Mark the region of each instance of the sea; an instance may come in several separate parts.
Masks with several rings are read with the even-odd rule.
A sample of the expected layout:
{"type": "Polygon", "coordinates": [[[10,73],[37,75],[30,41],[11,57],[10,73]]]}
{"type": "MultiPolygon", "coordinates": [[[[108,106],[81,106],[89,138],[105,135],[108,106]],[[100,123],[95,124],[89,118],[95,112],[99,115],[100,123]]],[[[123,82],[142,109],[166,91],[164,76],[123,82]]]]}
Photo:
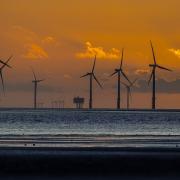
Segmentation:
{"type": "Polygon", "coordinates": [[[141,110],[133,111],[126,111],[104,110],[96,110],[92,111],[86,110],[74,110],[42,109],[37,110],[29,109],[0,109],[0,135],[180,135],[180,111],[139,111],[141,110]]]}

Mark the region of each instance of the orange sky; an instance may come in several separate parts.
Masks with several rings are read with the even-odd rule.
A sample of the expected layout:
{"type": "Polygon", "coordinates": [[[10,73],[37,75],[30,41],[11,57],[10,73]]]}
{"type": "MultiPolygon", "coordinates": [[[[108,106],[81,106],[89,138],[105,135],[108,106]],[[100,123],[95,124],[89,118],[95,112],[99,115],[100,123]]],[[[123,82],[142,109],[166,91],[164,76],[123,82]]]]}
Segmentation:
{"type": "MultiPolygon", "coordinates": [[[[141,79],[148,79],[149,73],[149,69],[148,64],[152,62],[152,56],[149,42],[150,38],[154,44],[158,63],[174,70],[173,73],[158,71],[158,79],[162,78],[169,82],[180,78],[180,13],[179,9],[180,5],[180,0],[95,0],[70,0],[33,0],[29,1],[19,0],[1,0],[0,13],[0,20],[1,24],[0,33],[0,58],[4,59],[13,54],[14,58],[11,63],[14,68],[11,70],[5,69],[6,97],[1,96],[1,106],[31,106],[32,102],[32,86],[31,82],[32,76],[29,66],[33,66],[39,77],[46,78],[40,89],[39,100],[45,102],[47,107],[53,99],[61,98],[65,98],[68,107],[72,106],[72,99],[74,95],[88,95],[87,79],[79,79],[79,76],[87,72],[92,64],[92,58],[96,52],[98,60],[96,69],[97,75],[104,85],[103,93],[97,86],[95,87],[96,107],[110,107],[114,105],[116,92],[115,88],[116,78],[108,79],[108,75],[118,66],[121,47],[125,47],[125,62],[124,67],[126,72],[132,80],[137,77],[141,79]],[[102,97],[108,97],[105,101],[102,97]],[[19,97],[23,97],[20,102],[19,97]]],[[[175,96],[170,92],[165,96],[160,92],[158,103],[158,107],[180,107],[180,103],[176,101],[178,94],[175,96]]],[[[150,107],[150,96],[149,92],[136,92],[133,103],[133,107],[150,107]],[[149,98],[148,102],[138,101],[147,95],[149,98]]]]}

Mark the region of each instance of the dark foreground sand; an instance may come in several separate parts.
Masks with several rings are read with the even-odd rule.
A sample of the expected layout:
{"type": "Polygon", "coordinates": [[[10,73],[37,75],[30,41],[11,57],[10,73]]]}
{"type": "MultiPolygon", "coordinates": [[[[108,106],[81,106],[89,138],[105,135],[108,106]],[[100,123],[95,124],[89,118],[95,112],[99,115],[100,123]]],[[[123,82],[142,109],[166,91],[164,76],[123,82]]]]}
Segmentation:
{"type": "Polygon", "coordinates": [[[106,135],[98,136],[81,136],[77,135],[65,136],[49,136],[0,136],[0,179],[79,179],[126,179],[134,179],[132,180],[141,179],[180,179],[180,136],[104,136],[106,135]]]}

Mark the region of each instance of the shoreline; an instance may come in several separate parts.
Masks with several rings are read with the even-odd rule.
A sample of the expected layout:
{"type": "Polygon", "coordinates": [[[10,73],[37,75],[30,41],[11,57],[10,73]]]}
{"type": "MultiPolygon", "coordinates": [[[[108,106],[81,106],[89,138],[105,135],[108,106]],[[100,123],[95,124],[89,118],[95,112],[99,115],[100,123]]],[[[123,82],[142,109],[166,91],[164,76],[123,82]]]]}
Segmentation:
{"type": "Polygon", "coordinates": [[[99,135],[91,136],[66,136],[62,135],[58,136],[40,136],[37,135],[33,136],[0,136],[0,148],[8,147],[15,148],[20,147],[18,148],[24,147],[29,148],[33,147],[40,148],[65,148],[69,149],[74,148],[93,148],[91,149],[98,148],[115,148],[119,149],[124,148],[165,148],[171,148],[180,149],[180,136],[106,136],[97,136],[99,135]]]}
{"type": "Polygon", "coordinates": [[[105,111],[108,112],[112,112],[110,111],[115,112],[178,112],[176,113],[180,112],[180,109],[176,109],[170,108],[165,109],[161,108],[157,109],[154,110],[149,108],[150,109],[146,108],[145,109],[137,108],[128,109],[124,108],[120,109],[112,108],[95,108],[91,109],[85,108],[81,109],[71,108],[41,108],[35,109],[27,107],[0,107],[0,111],[11,111],[16,110],[27,111],[25,110],[34,111],[50,111],[48,110],[57,111],[67,111],[84,112],[97,112],[95,111],[101,112],[105,111]]]}

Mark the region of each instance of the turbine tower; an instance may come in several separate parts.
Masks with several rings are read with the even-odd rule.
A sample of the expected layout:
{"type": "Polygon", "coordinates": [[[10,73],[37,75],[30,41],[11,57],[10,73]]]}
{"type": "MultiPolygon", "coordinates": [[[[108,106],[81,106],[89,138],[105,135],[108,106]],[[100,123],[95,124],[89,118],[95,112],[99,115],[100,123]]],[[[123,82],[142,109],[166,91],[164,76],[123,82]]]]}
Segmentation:
{"type": "Polygon", "coordinates": [[[131,85],[131,82],[128,78],[124,72],[123,67],[124,52],[124,49],[122,49],[122,53],[120,66],[119,69],[115,69],[114,73],[110,75],[112,76],[111,77],[117,74],[118,78],[118,82],[117,80],[118,85],[117,98],[117,109],[120,109],[121,107],[121,98],[120,100],[121,96],[121,76],[123,76],[131,85]]]}
{"type": "Polygon", "coordinates": [[[92,71],[85,74],[86,75],[81,76],[81,78],[83,78],[89,76],[90,80],[89,78],[90,82],[89,97],[89,109],[92,109],[93,107],[93,78],[102,89],[102,86],[95,75],[94,70],[95,70],[96,62],[96,57],[95,55],[94,63],[92,69],[92,71]]]}
{"type": "Polygon", "coordinates": [[[150,42],[150,43],[152,51],[153,56],[154,64],[149,64],[149,67],[153,69],[152,70],[148,84],[150,84],[150,83],[152,79],[152,109],[155,110],[156,108],[156,68],[157,68],[168,71],[172,72],[171,71],[173,70],[168,69],[157,64],[156,58],[153,45],[151,41],[150,42]]]}
{"type": "Polygon", "coordinates": [[[127,109],[131,108],[130,107],[130,99],[132,96],[131,89],[137,80],[137,79],[134,81],[129,85],[125,84],[127,83],[121,82],[126,88],[127,92],[127,109]]]}
{"type": "Polygon", "coordinates": [[[38,83],[42,82],[43,81],[45,80],[43,79],[40,80],[36,78],[36,75],[33,69],[32,70],[34,78],[35,79],[31,82],[34,83],[34,109],[37,109],[37,91],[38,83]]]}
{"type": "Polygon", "coordinates": [[[3,69],[6,67],[12,68],[9,64],[8,66],[8,62],[12,59],[12,56],[11,56],[7,59],[8,60],[4,62],[3,60],[0,60],[0,62],[2,65],[0,68],[0,75],[2,84],[3,92],[5,93],[4,79],[3,76],[3,69]]]}

